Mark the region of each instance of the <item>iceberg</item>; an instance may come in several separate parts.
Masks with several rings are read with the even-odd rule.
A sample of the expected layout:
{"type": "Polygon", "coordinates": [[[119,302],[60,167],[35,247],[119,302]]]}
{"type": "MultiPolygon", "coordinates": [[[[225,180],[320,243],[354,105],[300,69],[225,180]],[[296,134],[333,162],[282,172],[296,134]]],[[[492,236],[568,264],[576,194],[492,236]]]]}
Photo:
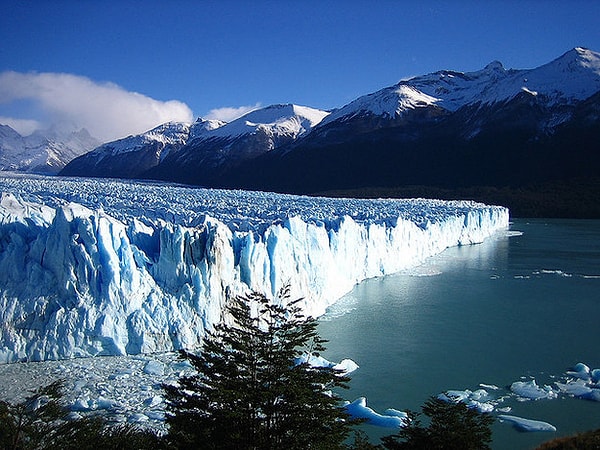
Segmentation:
{"type": "Polygon", "coordinates": [[[162,352],[199,346],[206,331],[221,320],[228,297],[255,291],[263,293],[276,302],[279,290],[288,283],[291,287],[291,299],[302,298],[300,305],[307,316],[317,317],[361,281],[407,269],[451,246],[479,243],[498,230],[508,229],[509,212],[506,208],[465,201],[411,200],[367,200],[316,198],[256,192],[210,190],[153,183],[1,175],[0,186],[0,363],[162,352]]]}
{"type": "Polygon", "coordinates": [[[546,422],[528,419],[510,415],[499,415],[499,420],[511,423],[517,429],[521,431],[529,432],[546,431],[553,432],[557,431],[556,427],[546,422]]]}
{"type": "Polygon", "coordinates": [[[312,367],[317,367],[330,368],[339,371],[340,375],[347,375],[357,370],[359,366],[356,362],[350,359],[344,359],[338,363],[332,362],[321,356],[308,353],[306,352],[294,360],[297,365],[305,363],[312,367]]]}
{"type": "Polygon", "coordinates": [[[399,428],[403,427],[408,416],[407,413],[393,409],[387,409],[384,414],[377,413],[375,410],[367,406],[367,401],[365,397],[360,397],[352,402],[348,402],[345,406],[346,411],[352,418],[365,420],[368,423],[372,425],[389,428],[399,428]]]}
{"type": "Polygon", "coordinates": [[[510,390],[521,398],[530,400],[549,399],[554,399],[558,397],[558,393],[549,386],[539,387],[534,379],[530,381],[524,382],[519,381],[512,383],[510,390]]]}
{"type": "Polygon", "coordinates": [[[473,391],[467,389],[465,390],[450,390],[438,395],[438,399],[448,402],[456,403],[461,402],[471,409],[475,409],[481,413],[490,413],[494,411],[495,407],[499,401],[491,397],[487,391],[483,389],[480,389],[473,391]]]}

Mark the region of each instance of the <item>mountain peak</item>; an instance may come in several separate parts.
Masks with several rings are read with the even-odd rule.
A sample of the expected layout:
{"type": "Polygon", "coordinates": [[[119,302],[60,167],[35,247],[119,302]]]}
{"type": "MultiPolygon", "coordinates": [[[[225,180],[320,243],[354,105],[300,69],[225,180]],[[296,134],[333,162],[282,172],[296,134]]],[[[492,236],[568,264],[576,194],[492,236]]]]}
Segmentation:
{"type": "Polygon", "coordinates": [[[503,71],[505,70],[503,64],[499,61],[495,60],[486,65],[484,69],[486,71],[503,71]]]}
{"type": "Polygon", "coordinates": [[[595,73],[600,75],[600,54],[589,49],[581,47],[575,47],[550,63],[552,65],[559,65],[563,70],[572,72],[576,70],[587,69],[595,73]]]}
{"type": "Polygon", "coordinates": [[[328,113],[325,111],[309,107],[296,105],[291,103],[285,104],[275,104],[251,111],[237,120],[259,124],[269,124],[274,123],[294,117],[299,117],[304,119],[308,119],[312,126],[318,124],[328,113]]]}

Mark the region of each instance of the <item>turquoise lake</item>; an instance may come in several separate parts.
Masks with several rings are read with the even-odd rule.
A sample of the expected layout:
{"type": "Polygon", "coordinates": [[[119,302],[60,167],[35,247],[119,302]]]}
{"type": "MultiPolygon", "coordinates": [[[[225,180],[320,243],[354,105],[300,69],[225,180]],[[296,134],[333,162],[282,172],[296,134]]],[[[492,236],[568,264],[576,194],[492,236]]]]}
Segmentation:
{"type": "MultiPolygon", "coordinates": [[[[550,423],[557,428],[556,432],[518,432],[510,424],[497,421],[493,427],[493,449],[528,449],[552,438],[600,427],[600,403],[561,395],[556,399],[521,401],[508,389],[513,382],[535,380],[539,386],[554,386],[555,381],[563,381],[567,369],[582,361],[592,368],[600,368],[600,221],[520,219],[513,222],[509,232],[499,233],[482,244],[452,248],[410,271],[364,282],[331,308],[320,321],[319,329],[322,337],[329,340],[325,356],[332,361],[350,357],[360,365],[343,396],[351,401],[359,397],[366,397],[370,407],[380,412],[388,408],[417,410],[428,397],[450,390],[481,389],[480,385],[498,387],[491,394],[507,398],[499,407],[511,409],[506,414],[550,423]]],[[[374,441],[394,430],[365,425],[364,429],[374,441]]]]}

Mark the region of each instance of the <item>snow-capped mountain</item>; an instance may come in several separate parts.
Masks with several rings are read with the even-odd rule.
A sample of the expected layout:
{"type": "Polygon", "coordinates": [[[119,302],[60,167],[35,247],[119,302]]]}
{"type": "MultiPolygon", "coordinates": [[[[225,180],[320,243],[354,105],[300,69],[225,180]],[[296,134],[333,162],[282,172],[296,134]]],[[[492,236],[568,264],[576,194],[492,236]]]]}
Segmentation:
{"type": "Polygon", "coordinates": [[[596,179],[600,170],[600,153],[597,149],[600,130],[600,54],[584,48],[574,48],[550,63],[531,69],[507,69],[497,60],[478,71],[466,72],[444,70],[406,80],[361,97],[330,113],[296,105],[275,105],[253,111],[230,123],[199,119],[170,151],[157,154],[157,141],[147,141],[142,135],[117,144],[112,143],[71,163],[62,174],[89,176],[143,177],[215,187],[244,188],[300,193],[371,187],[425,186],[448,189],[489,186],[516,189],[538,183],[577,183],[576,179],[596,179]],[[151,154],[151,163],[140,163],[140,155],[151,154]],[[115,146],[122,149],[113,153],[115,146]]]}
{"type": "MultiPolygon", "coordinates": [[[[134,178],[160,163],[168,154],[181,148],[188,140],[192,131],[193,127],[184,123],[166,123],[140,135],[127,137],[116,141],[106,143],[83,155],[73,160],[62,170],[61,175],[80,175],[102,177],[127,178],[134,178]]],[[[199,123],[196,132],[202,131],[199,123]]],[[[210,124],[202,124],[210,128],[210,124]]]]}
{"type": "Polygon", "coordinates": [[[546,97],[550,103],[565,103],[569,104],[586,99],[600,90],[600,54],[587,49],[575,48],[550,63],[534,69],[505,69],[500,61],[494,61],[479,71],[465,73],[445,70],[399,82],[398,84],[359,98],[333,113],[323,121],[324,125],[328,123],[362,114],[371,114],[393,118],[408,110],[436,105],[449,111],[455,111],[462,107],[472,104],[491,104],[510,100],[522,92],[546,97]]]}
{"type": "MultiPolygon", "coordinates": [[[[470,188],[468,196],[476,196],[481,187],[506,188],[510,193],[503,197],[493,199],[513,207],[520,203],[511,192],[518,196],[521,188],[533,189],[536,197],[532,204],[543,203],[549,214],[572,215],[572,211],[554,212],[559,203],[574,204],[566,198],[581,197],[581,192],[573,190],[585,179],[588,186],[596,186],[600,171],[600,113],[600,54],[577,47],[548,64],[537,68],[524,70],[506,69],[497,61],[476,72],[442,71],[410,79],[361,97],[333,112],[304,137],[290,144],[276,155],[265,155],[223,175],[218,186],[239,187],[283,192],[306,193],[345,189],[420,186],[447,192],[470,188]],[[544,196],[542,184],[559,193],[544,196]]],[[[582,204],[582,214],[593,209],[596,217],[600,212],[600,200],[591,209],[582,204]]]]}
{"type": "Polygon", "coordinates": [[[204,185],[218,185],[224,172],[240,167],[246,161],[253,159],[294,142],[308,133],[328,115],[326,111],[290,104],[274,105],[255,110],[231,122],[203,133],[190,141],[180,151],[172,153],[159,165],[145,174],[146,177],[204,185]]]}
{"type": "Polygon", "coordinates": [[[23,136],[9,126],[0,124],[0,170],[21,171],[39,173],[56,174],[70,161],[96,147],[100,142],[94,138],[84,129],[70,133],[64,133],[54,129],[39,131],[27,136],[23,136]]]}
{"type": "Polygon", "coordinates": [[[199,119],[192,125],[175,123],[163,125],[143,134],[108,143],[71,162],[61,174],[72,175],[120,177],[128,178],[145,177],[170,179],[175,176],[180,181],[205,183],[211,181],[224,170],[237,165],[244,160],[255,157],[291,142],[306,134],[329,113],[320,110],[291,104],[285,105],[274,105],[254,110],[229,123],[216,120],[199,119]]]}

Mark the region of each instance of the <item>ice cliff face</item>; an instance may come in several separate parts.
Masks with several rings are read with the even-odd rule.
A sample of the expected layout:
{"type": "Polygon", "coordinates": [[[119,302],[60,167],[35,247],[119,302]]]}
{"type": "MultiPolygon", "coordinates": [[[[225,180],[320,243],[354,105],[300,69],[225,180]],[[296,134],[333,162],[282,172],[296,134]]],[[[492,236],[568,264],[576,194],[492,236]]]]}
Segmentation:
{"type": "Polygon", "coordinates": [[[364,201],[309,198],[260,193],[216,191],[147,184],[81,180],[67,181],[48,178],[0,178],[0,347],[0,362],[69,358],[78,356],[135,354],[196,347],[208,328],[219,320],[228,297],[253,289],[273,297],[284,284],[291,283],[293,298],[304,297],[303,306],[307,314],[317,316],[360,281],[405,269],[450,246],[480,242],[496,230],[508,226],[508,210],[474,203],[415,200],[364,201]]]}

